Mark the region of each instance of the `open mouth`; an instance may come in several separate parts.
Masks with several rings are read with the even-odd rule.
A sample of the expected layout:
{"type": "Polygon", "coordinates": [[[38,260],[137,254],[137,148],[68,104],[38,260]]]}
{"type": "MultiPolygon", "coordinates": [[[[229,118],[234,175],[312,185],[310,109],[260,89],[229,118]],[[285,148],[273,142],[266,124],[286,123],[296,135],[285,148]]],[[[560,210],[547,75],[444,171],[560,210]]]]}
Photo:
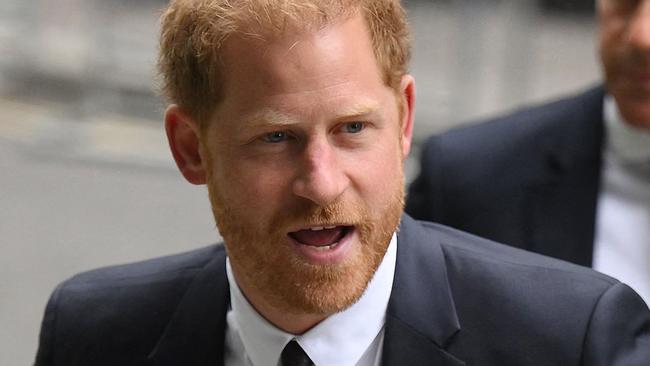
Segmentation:
{"type": "Polygon", "coordinates": [[[316,226],[288,233],[290,237],[300,244],[305,245],[317,250],[325,250],[334,249],[342,240],[344,238],[354,230],[354,226],[333,225],[335,226],[316,226]]]}

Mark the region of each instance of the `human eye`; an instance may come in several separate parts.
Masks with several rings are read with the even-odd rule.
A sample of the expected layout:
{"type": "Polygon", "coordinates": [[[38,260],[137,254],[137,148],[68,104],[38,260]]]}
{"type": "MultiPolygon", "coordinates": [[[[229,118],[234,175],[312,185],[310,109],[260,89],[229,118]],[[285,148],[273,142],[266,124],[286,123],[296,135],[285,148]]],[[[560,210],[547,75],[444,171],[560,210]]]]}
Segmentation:
{"type": "Polygon", "coordinates": [[[283,131],[276,131],[265,134],[262,138],[262,140],[269,143],[279,143],[284,141],[287,140],[288,136],[287,132],[283,131]]]}
{"type": "Polygon", "coordinates": [[[360,132],[365,128],[365,124],[362,122],[357,121],[353,122],[348,122],[343,124],[341,128],[343,132],[355,134],[360,132]]]}

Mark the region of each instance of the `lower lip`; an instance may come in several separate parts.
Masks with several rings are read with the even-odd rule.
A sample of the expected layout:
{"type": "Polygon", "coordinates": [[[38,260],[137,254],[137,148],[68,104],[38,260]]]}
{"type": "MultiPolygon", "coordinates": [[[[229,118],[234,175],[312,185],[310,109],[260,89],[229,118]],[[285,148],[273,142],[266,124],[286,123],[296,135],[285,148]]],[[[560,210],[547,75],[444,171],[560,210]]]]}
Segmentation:
{"type": "Polygon", "coordinates": [[[351,248],[354,242],[357,237],[357,233],[355,229],[352,229],[339,241],[337,245],[332,248],[323,250],[308,245],[302,244],[291,237],[292,236],[287,236],[293,246],[300,256],[304,258],[308,262],[312,264],[320,265],[335,264],[340,263],[347,257],[347,253],[351,248]]]}

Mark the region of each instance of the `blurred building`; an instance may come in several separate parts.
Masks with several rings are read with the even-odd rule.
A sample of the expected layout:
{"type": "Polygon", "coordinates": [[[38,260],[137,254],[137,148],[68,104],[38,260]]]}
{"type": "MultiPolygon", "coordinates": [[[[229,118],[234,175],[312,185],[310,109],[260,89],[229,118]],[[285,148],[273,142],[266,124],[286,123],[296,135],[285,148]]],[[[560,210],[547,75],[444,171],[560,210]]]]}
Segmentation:
{"type": "MultiPolygon", "coordinates": [[[[593,0],[558,1],[554,0],[407,0],[414,29],[415,47],[413,70],[418,81],[417,138],[460,122],[575,89],[597,79],[597,67],[593,55],[593,0]]],[[[155,78],[157,19],[165,0],[57,0],[4,0],[0,8],[0,97],[62,104],[82,120],[89,115],[114,113],[160,121],[162,104],[156,93],[155,78]]]]}

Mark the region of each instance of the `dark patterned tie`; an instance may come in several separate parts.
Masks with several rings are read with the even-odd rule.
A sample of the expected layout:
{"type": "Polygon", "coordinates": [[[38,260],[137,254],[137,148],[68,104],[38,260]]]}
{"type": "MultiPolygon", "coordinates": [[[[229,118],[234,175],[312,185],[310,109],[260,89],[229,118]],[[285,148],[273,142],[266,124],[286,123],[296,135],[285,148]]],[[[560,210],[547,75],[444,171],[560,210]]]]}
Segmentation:
{"type": "Polygon", "coordinates": [[[295,340],[291,340],[285,347],[281,354],[281,362],[282,366],[313,366],[313,363],[309,357],[295,340]]]}

